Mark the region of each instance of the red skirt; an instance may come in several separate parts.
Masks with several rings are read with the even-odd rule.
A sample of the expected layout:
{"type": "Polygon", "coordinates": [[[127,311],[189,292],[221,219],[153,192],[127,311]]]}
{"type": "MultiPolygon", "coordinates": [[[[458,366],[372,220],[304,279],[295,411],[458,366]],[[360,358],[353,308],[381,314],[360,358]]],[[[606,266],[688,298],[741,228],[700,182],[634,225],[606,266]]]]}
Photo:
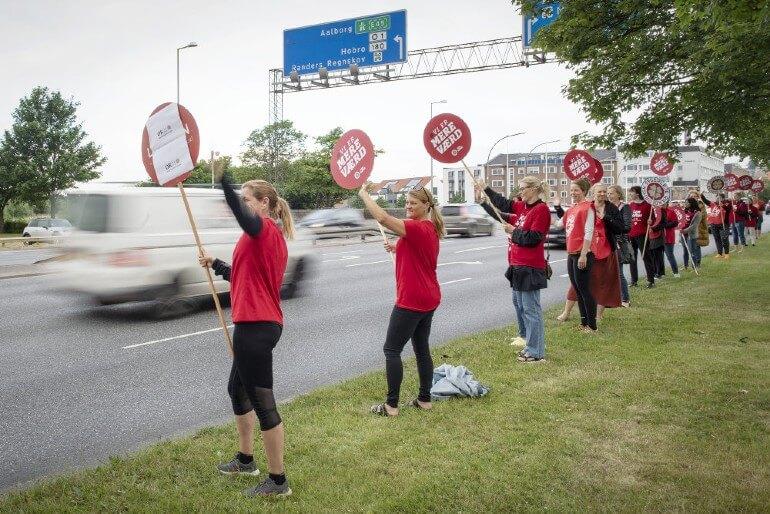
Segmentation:
{"type": "MultiPolygon", "coordinates": [[[[621,307],[620,284],[620,280],[617,256],[617,252],[612,252],[607,258],[600,260],[594,260],[591,271],[590,282],[591,292],[597,304],[608,308],[621,307]]],[[[574,287],[570,286],[567,295],[567,300],[573,301],[577,301],[577,296],[574,287]]]]}

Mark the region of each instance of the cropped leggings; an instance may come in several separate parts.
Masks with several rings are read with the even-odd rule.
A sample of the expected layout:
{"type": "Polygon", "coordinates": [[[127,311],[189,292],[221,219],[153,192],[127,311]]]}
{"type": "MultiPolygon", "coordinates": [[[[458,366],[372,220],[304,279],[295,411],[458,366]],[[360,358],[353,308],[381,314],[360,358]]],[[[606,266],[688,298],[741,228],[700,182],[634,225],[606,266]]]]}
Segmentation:
{"type": "Polygon", "coordinates": [[[411,339],[414,352],[416,357],[419,380],[419,391],[418,400],[428,403],[431,399],[430,390],[432,385],[433,363],[429,346],[429,338],[434,311],[424,312],[413,311],[394,306],[387,331],[386,341],[383,348],[386,360],[386,374],[388,389],[387,404],[392,407],[398,407],[401,385],[403,378],[403,367],[401,354],[407,342],[411,339]]]}
{"type": "Polygon", "coordinates": [[[228,393],[231,399],[234,414],[240,416],[255,410],[262,431],[270,430],[282,422],[276,406],[273,390],[272,351],[280,338],[282,331],[282,326],[274,322],[246,322],[235,324],[233,339],[233,350],[234,356],[228,386],[228,393]]]}

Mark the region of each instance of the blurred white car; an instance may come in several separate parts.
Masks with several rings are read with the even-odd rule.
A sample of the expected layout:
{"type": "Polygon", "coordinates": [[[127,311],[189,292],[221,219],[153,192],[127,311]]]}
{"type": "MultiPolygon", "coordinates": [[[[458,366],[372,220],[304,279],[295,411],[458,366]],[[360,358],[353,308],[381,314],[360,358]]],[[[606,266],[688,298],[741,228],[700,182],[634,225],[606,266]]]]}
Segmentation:
{"type": "Polygon", "coordinates": [[[70,222],[66,219],[52,218],[34,218],[23,230],[22,237],[39,237],[60,236],[67,235],[72,232],[73,228],[70,222]]]}
{"type": "MultiPolygon", "coordinates": [[[[157,301],[156,315],[160,317],[179,315],[193,310],[198,299],[210,296],[210,291],[204,270],[197,262],[197,248],[179,191],[175,188],[123,188],[103,191],[69,191],[67,197],[68,215],[76,228],[65,244],[66,258],[50,265],[55,275],[57,289],[82,293],[89,296],[95,304],[104,305],[138,301],[157,301]]],[[[186,191],[202,243],[211,256],[230,262],[233,249],[242,232],[225,201],[222,191],[187,188],[186,191]]],[[[312,243],[314,236],[299,230],[295,241],[287,241],[289,260],[283,283],[282,296],[287,297],[297,295],[313,264],[312,243]]],[[[217,292],[229,292],[229,283],[214,275],[217,292]]]]}

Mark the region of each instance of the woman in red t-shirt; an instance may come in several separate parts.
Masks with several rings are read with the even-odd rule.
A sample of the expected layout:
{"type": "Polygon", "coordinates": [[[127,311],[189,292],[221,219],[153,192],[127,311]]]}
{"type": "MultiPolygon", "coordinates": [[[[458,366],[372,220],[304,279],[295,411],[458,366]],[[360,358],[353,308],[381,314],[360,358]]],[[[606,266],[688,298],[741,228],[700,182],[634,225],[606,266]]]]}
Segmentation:
{"type": "Polygon", "coordinates": [[[285,238],[293,238],[294,230],[293,219],[287,202],[279,196],[272,185],[262,180],[249,181],[242,185],[243,205],[226,177],[220,177],[226,201],[244,232],[238,241],[232,255],[232,266],[203,252],[199,259],[201,265],[210,267],[231,284],[230,292],[233,324],[233,360],[228,387],[239,436],[239,450],[233,460],[219,465],[218,470],[224,474],[260,474],[253,459],[253,444],[255,424],[258,418],[267,460],[269,476],[259,485],[246,491],[248,496],[286,496],[292,493],[285,475],[283,458],[284,440],[284,427],[276,406],[273,390],[272,352],[282,334],[283,316],[280,304],[280,291],[288,256],[285,238]],[[281,227],[275,222],[280,219],[281,227]]]}
{"type": "Polygon", "coordinates": [[[756,247],[756,235],[757,219],[761,216],[757,207],[750,203],[750,199],[746,198],[744,201],[747,205],[747,213],[745,226],[746,228],[746,238],[747,246],[750,244],[756,247]]]}
{"type": "Polygon", "coordinates": [[[425,187],[410,191],[407,196],[406,207],[407,219],[402,220],[391,216],[370,197],[367,183],[359,190],[359,195],[376,221],[401,237],[396,244],[385,243],[386,251],[395,253],[396,301],[391,315],[383,350],[386,358],[386,374],[388,389],[386,402],[372,406],[371,411],[375,414],[385,416],[396,416],[399,412],[398,405],[403,374],[401,354],[406,343],[411,339],[416,359],[419,378],[419,396],[410,403],[414,407],[428,409],[432,408],[430,390],[432,385],[433,365],[429,345],[429,337],[433,315],[441,300],[441,294],[436,273],[439,250],[439,241],[445,234],[443,219],[430,192],[425,187]]]}
{"type": "Polygon", "coordinates": [[[757,210],[758,214],[756,222],[756,238],[759,239],[761,234],[761,229],[764,215],[765,211],[765,202],[761,200],[758,195],[754,195],[752,200],[752,204],[757,210]]]}

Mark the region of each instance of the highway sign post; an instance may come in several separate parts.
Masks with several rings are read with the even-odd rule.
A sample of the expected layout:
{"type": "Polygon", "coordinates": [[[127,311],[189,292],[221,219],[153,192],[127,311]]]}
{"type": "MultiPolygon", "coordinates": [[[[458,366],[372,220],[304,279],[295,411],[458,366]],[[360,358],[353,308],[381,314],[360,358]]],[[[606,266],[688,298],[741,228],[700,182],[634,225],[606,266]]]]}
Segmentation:
{"type": "Polygon", "coordinates": [[[537,8],[542,10],[539,16],[534,17],[527,15],[523,15],[522,43],[525,51],[531,48],[533,39],[539,31],[553,23],[558,18],[561,7],[559,2],[541,2],[537,4],[537,8]]]}
{"type": "Polygon", "coordinates": [[[360,68],[407,62],[406,10],[402,10],[320,24],[284,30],[284,75],[289,76],[293,71],[300,75],[317,74],[323,67],[326,71],[347,70],[354,64],[360,68]]]}

